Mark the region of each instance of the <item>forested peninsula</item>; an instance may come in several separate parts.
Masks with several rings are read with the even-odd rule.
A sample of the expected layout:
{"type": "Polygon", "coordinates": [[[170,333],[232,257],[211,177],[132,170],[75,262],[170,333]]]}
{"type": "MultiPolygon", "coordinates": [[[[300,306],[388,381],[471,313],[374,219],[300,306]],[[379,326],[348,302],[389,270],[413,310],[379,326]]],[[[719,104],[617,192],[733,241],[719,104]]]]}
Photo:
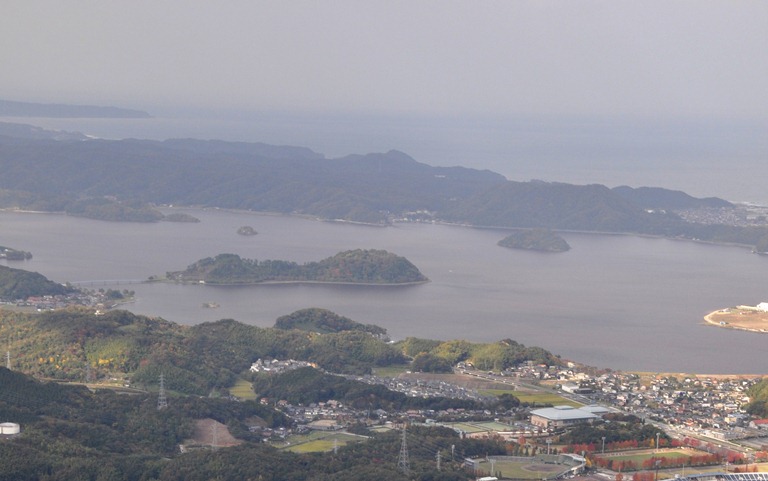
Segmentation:
{"type": "Polygon", "coordinates": [[[200,260],[189,266],[183,271],[167,272],[165,279],[185,283],[199,283],[223,285],[255,284],[268,282],[281,283],[298,283],[302,282],[325,283],[343,283],[385,285],[422,283],[429,281],[412,263],[403,257],[381,250],[366,250],[358,249],[342,252],[318,262],[299,264],[295,262],[280,260],[267,260],[261,261],[242,258],[235,254],[222,254],[200,260]]]}
{"type": "Polygon", "coordinates": [[[305,148],[254,143],[174,139],[165,141],[82,139],[29,126],[0,123],[0,208],[61,212],[98,219],[152,222],[164,219],[156,206],[170,205],[212,207],[307,215],[321,219],[338,220],[384,225],[401,220],[437,221],[484,227],[533,228],[640,234],[755,246],[768,238],[766,221],[723,223],[728,216],[712,214],[701,220],[683,214],[692,209],[732,212],[737,206],[718,198],[695,198],[679,191],[647,187],[580,185],[536,181],[516,183],[495,172],[458,167],[434,167],[418,162],[401,151],[329,158],[305,148]]]}
{"type": "Polygon", "coordinates": [[[26,299],[31,296],[41,296],[48,295],[52,296],[70,293],[75,291],[75,289],[49,280],[44,276],[36,272],[30,272],[25,270],[12,268],[0,265],[0,299],[9,300],[26,299]]]}

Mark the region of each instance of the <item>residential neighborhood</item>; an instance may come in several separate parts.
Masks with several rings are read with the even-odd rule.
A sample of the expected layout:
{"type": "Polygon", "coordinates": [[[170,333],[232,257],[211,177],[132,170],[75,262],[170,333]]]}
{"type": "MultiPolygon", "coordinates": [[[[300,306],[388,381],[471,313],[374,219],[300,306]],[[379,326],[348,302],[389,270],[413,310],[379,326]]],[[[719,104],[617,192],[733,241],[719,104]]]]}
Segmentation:
{"type": "MultiPolygon", "coordinates": [[[[525,363],[515,368],[496,373],[476,370],[469,364],[460,363],[454,373],[523,391],[557,393],[567,405],[545,407],[523,406],[503,412],[492,412],[488,410],[411,410],[406,412],[356,411],[334,400],[307,406],[291,406],[283,401],[262,399],[264,403],[275,404],[294,419],[301,430],[319,429],[336,431],[354,423],[363,423],[367,425],[397,427],[406,422],[419,422],[453,427],[456,422],[465,421],[494,426],[469,432],[458,429],[462,435],[488,437],[497,436],[514,441],[521,436],[544,439],[569,425],[594,422],[607,413],[629,413],[664,429],[670,437],[683,439],[690,437],[717,444],[722,443],[746,451],[763,449],[768,443],[768,420],[752,419],[743,409],[749,399],[745,392],[761,379],[757,377],[739,377],[644,375],[611,371],[603,372],[569,363],[567,367],[561,368],[525,363]]],[[[416,373],[404,373],[393,378],[373,375],[344,377],[372,384],[379,384],[412,397],[440,396],[460,399],[487,400],[493,397],[479,390],[416,373]]],[[[308,364],[295,361],[259,361],[251,369],[259,370],[296,368],[308,364]]]]}

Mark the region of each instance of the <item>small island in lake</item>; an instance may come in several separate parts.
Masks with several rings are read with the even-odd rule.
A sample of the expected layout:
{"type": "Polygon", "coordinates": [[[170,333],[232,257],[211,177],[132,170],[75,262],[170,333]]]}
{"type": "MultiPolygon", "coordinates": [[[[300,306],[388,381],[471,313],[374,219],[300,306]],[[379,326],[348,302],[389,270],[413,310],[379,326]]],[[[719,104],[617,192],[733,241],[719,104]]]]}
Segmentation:
{"type": "Polygon", "coordinates": [[[562,237],[547,229],[531,229],[529,230],[522,230],[516,231],[498,242],[499,246],[510,248],[532,250],[544,252],[564,252],[570,250],[570,246],[562,237]]]}
{"type": "Polygon", "coordinates": [[[32,254],[29,252],[15,249],[8,247],[0,246],[0,258],[8,260],[27,260],[32,258],[32,254]]]}
{"type": "Polygon", "coordinates": [[[401,285],[427,282],[428,280],[412,263],[403,257],[381,250],[366,250],[359,249],[342,252],[320,261],[302,264],[281,260],[267,260],[261,261],[242,258],[234,254],[220,254],[215,257],[202,259],[191,265],[185,271],[167,272],[166,278],[175,282],[223,285],[235,285],[267,283],[337,283],[383,285],[401,285]]]}
{"type": "Polygon", "coordinates": [[[258,233],[253,227],[249,226],[242,226],[237,230],[237,234],[245,236],[253,236],[258,234],[258,233]]]}

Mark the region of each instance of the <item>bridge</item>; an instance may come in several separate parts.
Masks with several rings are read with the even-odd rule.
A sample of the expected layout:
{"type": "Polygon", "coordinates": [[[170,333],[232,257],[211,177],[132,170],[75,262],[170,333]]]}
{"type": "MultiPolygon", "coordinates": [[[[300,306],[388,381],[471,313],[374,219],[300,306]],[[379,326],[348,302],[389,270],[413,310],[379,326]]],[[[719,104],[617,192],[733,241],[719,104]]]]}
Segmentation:
{"type": "Polygon", "coordinates": [[[81,287],[110,286],[120,285],[139,284],[149,282],[145,279],[118,279],[116,280],[93,280],[73,281],[69,282],[70,285],[81,287]]]}

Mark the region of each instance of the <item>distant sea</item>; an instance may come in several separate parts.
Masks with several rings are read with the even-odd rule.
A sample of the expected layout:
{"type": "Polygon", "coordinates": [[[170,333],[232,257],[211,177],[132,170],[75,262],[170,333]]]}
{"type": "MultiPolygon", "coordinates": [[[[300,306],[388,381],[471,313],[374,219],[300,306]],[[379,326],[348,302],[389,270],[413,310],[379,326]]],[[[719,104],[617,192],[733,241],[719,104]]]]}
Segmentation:
{"type": "Polygon", "coordinates": [[[150,119],[82,119],[0,118],[5,121],[31,124],[51,129],[73,131],[108,139],[133,138],[163,140],[169,138],[192,138],[255,142],[307,147],[328,157],[399,150],[426,164],[444,166],[462,166],[495,171],[514,181],[539,180],[580,184],[651,186],[681,190],[697,197],[717,196],[733,202],[749,202],[768,205],[768,190],[764,186],[764,174],[768,156],[768,123],[741,121],[557,118],[505,118],[342,116],[316,116],[246,112],[206,113],[163,114],[150,119]]]}

